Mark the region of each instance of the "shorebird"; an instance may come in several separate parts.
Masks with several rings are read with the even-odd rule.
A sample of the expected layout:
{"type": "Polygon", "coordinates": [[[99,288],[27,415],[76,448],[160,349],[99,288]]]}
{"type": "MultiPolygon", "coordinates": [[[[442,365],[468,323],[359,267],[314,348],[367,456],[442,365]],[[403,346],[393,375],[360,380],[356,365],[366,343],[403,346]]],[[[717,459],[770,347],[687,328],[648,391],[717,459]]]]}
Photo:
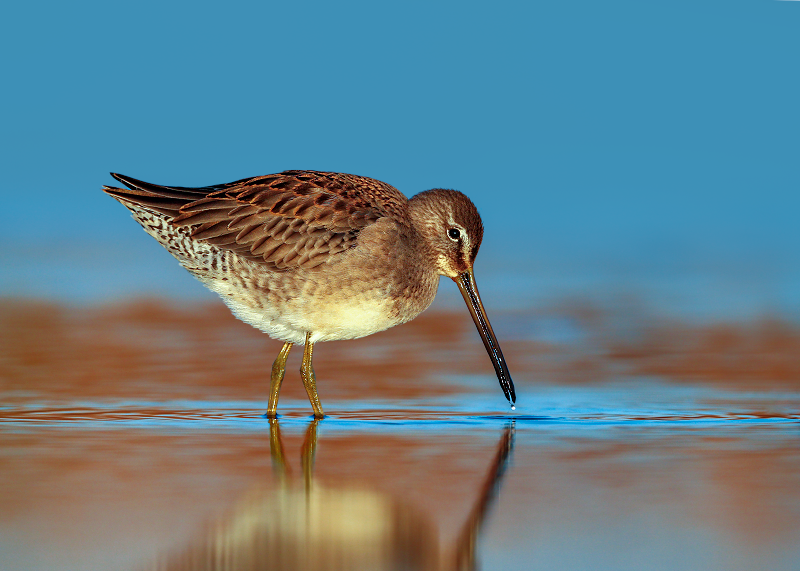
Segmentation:
{"type": "Polygon", "coordinates": [[[104,186],[103,190],[128,208],[136,221],[202,283],[220,296],[236,317],[284,343],[272,367],[267,416],[274,418],[289,352],[293,344],[305,345],[300,374],[316,418],[324,417],[312,364],[313,347],[316,342],[359,338],[409,321],[430,306],[436,294],[440,275],[449,277],[458,285],[489,355],[503,391],[513,409],[516,394],[508,368],[485,311],[474,279],[473,265],[482,240],[483,228],[477,209],[467,196],[455,190],[435,189],[422,192],[409,199],[391,185],[366,177],[339,173],[291,170],[203,188],[160,186],[111,172],[127,189],[104,186]]]}

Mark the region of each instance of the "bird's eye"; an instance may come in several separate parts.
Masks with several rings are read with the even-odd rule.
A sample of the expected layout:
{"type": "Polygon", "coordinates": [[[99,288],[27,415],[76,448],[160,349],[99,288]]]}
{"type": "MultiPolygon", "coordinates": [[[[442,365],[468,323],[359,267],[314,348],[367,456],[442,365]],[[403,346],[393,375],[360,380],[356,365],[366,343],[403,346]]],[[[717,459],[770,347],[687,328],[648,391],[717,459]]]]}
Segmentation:
{"type": "Polygon", "coordinates": [[[448,236],[453,240],[458,240],[460,237],[460,232],[458,229],[454,228],[450,228],[448,231],[448,236]]]}

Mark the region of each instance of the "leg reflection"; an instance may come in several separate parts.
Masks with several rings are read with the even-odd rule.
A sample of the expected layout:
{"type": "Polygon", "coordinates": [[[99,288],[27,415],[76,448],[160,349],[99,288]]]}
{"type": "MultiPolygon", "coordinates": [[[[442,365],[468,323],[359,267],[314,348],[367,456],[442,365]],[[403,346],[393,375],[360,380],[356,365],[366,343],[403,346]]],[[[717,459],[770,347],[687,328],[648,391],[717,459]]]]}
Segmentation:
{"type": "MultiPolygon", "coordinates": [[[[269,418],[270,434],[270,452],[274,474],[282,485],[287,485],[291,480],[291,470],[286,460],[279,422],[277,418],[269,418]]],[[[317,441],[317,427],[320,419],[314,418],[307,427],[305,437],[301,450],[301,463],[303,474],[304,486],[306,490],[310,490],[313,474],[313,470],[317,441]]]]}
{"type": "Polygon", "coordinates": [[[317,441],[317,427],[320,419],[315,418],[309,424],[307,428],[305,437],[301,451],[301,462],[303,471],[304,485],[307,493],[310,493],[312,481],[312,478],[317,441]]]}
{"type": "Polygon", "coordinates": [[[280,427],[277,418],[269,418],[270,434],[270,452],[273,470],[278,480],[282,485],[286,484],[290,477],[290,469],[286,463],[283,444],[281,436],[280,427]]]}

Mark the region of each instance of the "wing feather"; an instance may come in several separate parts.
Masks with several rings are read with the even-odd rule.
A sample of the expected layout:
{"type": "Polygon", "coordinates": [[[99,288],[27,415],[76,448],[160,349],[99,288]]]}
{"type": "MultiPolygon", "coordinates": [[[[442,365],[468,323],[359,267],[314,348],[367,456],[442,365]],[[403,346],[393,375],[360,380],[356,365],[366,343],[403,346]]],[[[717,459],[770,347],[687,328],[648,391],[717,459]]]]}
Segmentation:
{"type": "Polygon", "coordinates": [[[283,270],[300,267],[310,268],[335,259],[336,255],[356,245],[360,231],[382,217],[391,216],[404,222],[406,198],[396,188],[377,180],[347,174],[310,171],[286,171],[281,173],[245,179],[231,183],[199,188],[160,186],[117,174],[111,174],[129,188],[125,189],[105,187],[105,191],[127,205],[131,204],[161,213],[177,227],[188,227],[193,239],[205,241],[219,248],[231,250],[272,270],[283,270]]]}

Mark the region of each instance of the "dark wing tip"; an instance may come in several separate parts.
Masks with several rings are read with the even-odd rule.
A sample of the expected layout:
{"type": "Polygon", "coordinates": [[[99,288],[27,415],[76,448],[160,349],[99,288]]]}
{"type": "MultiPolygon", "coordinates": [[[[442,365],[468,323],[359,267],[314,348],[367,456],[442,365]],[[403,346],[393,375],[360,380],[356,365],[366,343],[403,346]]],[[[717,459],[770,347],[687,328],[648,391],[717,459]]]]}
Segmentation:
{"type": "Polygon", "coordinates": [[[154,211],[172,218],[177,216],[181,207],[199,197],[197,193],[181,192],[168,187],[162,187],[148,183],[116,173],[109,174],[128,188],[118,188],[106,185],[102,187],[103,192],[118,200],[129,209],[134,209],[141,207],[154,211]]]}
{"type": "Polygon", "coordinates": [[[144,190],[148,186],[152,186],[144,182],[131,177],[112,172],[111,171],[110,175],[118,181],[125,185],[130,189],[139,189],[144,190]]]}

